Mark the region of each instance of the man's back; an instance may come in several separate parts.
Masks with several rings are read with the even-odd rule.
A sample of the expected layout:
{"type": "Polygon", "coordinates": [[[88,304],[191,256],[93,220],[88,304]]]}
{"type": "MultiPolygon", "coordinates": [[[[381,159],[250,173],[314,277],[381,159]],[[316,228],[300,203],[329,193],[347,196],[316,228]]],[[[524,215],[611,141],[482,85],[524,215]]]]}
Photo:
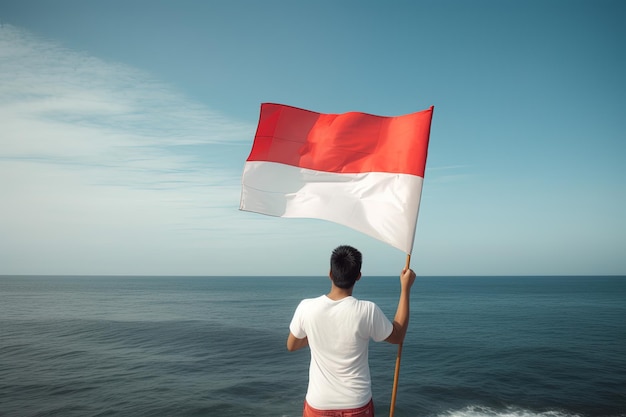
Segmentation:
{"type": "Polygon", "coordinates": [[[311,406],[321,409],[342,409],[359,407],[368,403],[372,397],[368,359],[368,347],[370,338],[376,341],[382,341],[390,335],[393,325],[373,302],[359,300],[350,296],[334,301],[325,295],[317,298],[303,300],[298,307],[290,326],[290,331],[298,338],[307,337],[311,352],[311,360],[309,374],[309,387],[307,393],[307,401],[311,406]]]}

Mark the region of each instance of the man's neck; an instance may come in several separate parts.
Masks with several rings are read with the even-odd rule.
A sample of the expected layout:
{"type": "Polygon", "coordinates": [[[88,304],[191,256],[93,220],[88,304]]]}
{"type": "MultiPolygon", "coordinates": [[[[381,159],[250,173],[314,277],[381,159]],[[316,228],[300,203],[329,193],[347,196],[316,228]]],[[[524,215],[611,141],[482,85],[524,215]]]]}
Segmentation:
{"type": "Polygon", "coordinates": [[[348,289],[343,289],[338,287],[333,284],[332,284],[330,292],[327,295],[328,298],[335,301],[351,296],[353,291],[353,287],[352,287],[348,289]]]}

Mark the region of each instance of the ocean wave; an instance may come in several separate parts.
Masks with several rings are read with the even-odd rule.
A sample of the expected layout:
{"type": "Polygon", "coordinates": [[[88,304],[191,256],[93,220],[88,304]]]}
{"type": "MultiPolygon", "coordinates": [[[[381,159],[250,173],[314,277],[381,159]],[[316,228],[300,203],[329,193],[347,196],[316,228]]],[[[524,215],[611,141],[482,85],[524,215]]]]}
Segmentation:
{"type": "Polygon", "coordinates": [[[503,410],[499,410],[488,407],[480,406],[468,406],[458,410],[450,410],[438,415],[440,417],[584,417],[578,414],[575,414],[554,410],[538,412],[514,407],[509,407],[503,410]]]}

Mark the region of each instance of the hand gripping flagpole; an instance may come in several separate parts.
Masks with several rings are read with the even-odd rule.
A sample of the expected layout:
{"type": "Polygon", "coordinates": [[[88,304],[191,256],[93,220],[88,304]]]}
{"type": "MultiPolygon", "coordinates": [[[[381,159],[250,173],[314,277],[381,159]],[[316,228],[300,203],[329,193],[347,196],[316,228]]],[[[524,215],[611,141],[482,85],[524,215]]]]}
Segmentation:
{"type": "MultiPolygon", "coordinates": [[[[390,406],[389,417],[393,417],[395,410],[395,404],[397,395],[397,391],[398,385],[401,359],[403,343],[403,339],[398,345],[398,350],[396,360],[394,375],[394,379],[392,391],[391,402],[390,406]]],[[[410,265],[410,261],[411,255],[407,254],[405,269],[409,269],[410,265]]]]}

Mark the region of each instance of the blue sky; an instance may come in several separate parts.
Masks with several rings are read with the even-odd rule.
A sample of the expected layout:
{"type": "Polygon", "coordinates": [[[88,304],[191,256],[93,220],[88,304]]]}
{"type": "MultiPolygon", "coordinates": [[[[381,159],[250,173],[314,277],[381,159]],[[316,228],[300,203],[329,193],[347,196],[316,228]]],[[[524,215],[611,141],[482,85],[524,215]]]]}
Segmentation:
{"type": "Polygon", "coordinates": [[[290,275],[326,275],[330,251],[339,244],[352,244],[363,251],[365,275],[396,275],[404,265],[405,253],[339,225],[311,219],[279,219],[238,211],[242,168],[250,149],[261,102],[277,102],[326,113],[357,111],[388,116],[404,114],[435,106],[427,168],[411,266],[421,275],[626,274],[626,48],[626,5],[620,1],[316,1],[59,1],[1,0],[0,11],[0,274],[290,275]]]}

